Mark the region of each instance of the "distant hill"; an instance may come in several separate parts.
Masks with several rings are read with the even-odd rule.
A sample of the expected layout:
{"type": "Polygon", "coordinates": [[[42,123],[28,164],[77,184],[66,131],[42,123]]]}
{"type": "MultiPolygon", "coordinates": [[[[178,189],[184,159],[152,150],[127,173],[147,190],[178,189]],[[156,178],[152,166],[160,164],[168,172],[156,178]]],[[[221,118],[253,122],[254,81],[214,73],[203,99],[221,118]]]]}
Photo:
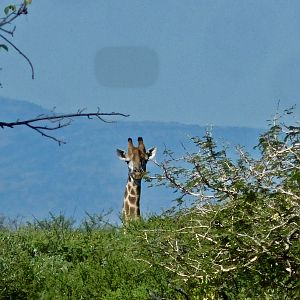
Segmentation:
{"type": "MultiPolygon", "coordinates": [[[[1,130],[0,149],[0,197],[1,205],[0,214],[11,217],[22,216],[26,218],[38,218],[47,217],[49,212],[57,213],[61,212],[78,220],[84,217],[85,212],[98,213],[112,209],[111,220],[116,221],[122,208],[123,192],[127,177],[127,166],[116,157],[115,148],[126,149],[127,138],[132,137],[135,141],[138,136],[143,136],[147,147],[158,146],[157,158],[160,162],[163,158],[163,151],[166,147],[176,152],[182,151],[181,143],[191,145],[187,136],[203,136],[206,128],[196,125],[186,125],[178,123],[148,122],[133,122],[124,119],[116,123],[104,123],[97,120],[77,120],[70,126],[61,131],[57,131],[56,135],[65,139],[68,143],[60,147],[54,142],[39,135],[30,129],[21,127],[12,129],[6,128],[1,130]]],[[[0,98],[0,121],[14,121],[18,119],[31,118],[48,111],[40,106],[24,101],[9,100],[0,98]]],[[[261,131],[257,129],[233,127],[217,127],[213,129],[214,136],[221,142],[227,142],[232,145],[242,144],[250,151],[256,145],[258,136],[261,131]]],[[[164,188],[147,188],[147,183],[143,184],[141,209],[143,214],[156,213],[172,205],[172,200],[176,197],[173,192],[164,188]]],[[[153,173],[158,171],[153,164],[149,163],[148,170],[153,173]]]]}

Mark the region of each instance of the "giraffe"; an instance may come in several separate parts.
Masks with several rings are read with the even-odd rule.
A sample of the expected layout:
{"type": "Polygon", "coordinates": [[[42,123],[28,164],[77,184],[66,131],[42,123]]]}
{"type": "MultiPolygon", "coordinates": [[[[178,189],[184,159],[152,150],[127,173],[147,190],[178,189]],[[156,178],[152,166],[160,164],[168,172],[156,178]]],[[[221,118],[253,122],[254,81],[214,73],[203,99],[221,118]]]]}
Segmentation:
{"type": "Polygon", "coordinates": [[[142,137],[138,137],[138,146],[136,147],[134,146],[131,138],[128,138],[128,149],[127,154],[124,150],[117,149],[117,156],[122,160],[126,162],[128,166],[128,178],[127,183],[125,189],[123,205],[123,211],[122,211],[124,220],[126,221],[130,219],[138,219],[140,215],[140,205],[141,185],[141,181],[146,171],[146,166],[147,162],[155,157],[157,149],[156,147],[151,148],[147,152],[142,137]]]}

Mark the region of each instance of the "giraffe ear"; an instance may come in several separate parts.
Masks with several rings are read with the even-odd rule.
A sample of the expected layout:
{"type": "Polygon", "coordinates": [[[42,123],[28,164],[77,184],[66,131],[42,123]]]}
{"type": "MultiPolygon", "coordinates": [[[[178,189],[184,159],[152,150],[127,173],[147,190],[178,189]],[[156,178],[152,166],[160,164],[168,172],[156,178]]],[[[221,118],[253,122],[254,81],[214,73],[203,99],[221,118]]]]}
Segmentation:
{"type": "Polygon", "coordinates": [[[147,151],[148,159],[149,160],[153,160],[156,154],[157,150],[157,149],[158,148],[154,147],[152,148],[147,151]]]}
{"type": "Polygon", "coordinates": [[[116,151],[117,155],[119,158],[120,159],[126,161],[127,160],[127,156],[125,151],[118,149],[116,151]]]}

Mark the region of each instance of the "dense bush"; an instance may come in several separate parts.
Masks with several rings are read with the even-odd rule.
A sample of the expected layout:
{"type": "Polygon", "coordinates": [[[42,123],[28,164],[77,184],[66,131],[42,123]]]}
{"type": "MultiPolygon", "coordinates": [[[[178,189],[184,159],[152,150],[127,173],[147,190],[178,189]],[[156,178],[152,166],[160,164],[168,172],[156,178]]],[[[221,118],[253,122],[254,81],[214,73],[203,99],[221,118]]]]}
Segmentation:
{"type": "Polygon", "coordinates": [[[283,125],[280,118],[275,118],[268,131],[260,136],[256,157],[252,157],[241,148],[237,149],[238,156],[233,159],[228,156],[226,148],[218,147],[211,134],[207,133],[203,138],[191,138],[197,150],[176,159],[171,152],[167,152],[167,160],[161,164],[162,173],[156,176],[158,184],[168,185],[180,192],[177,205],[161,216],[153,216],[147,220],[133,221],[121,227],[110,226],[101,216],[90,216],[79,226],[75,226],[73,221],[62,216],[51,215],[48,219],[21,225],[17,222],[6,224],[4,218],[0,218],[0,299],[203,299],[299,299],[300,295],[300,127],[283,125]],[[191,204],[185,205],[185,198],[189,198],[191,204]]]}
{"type": "MultiPolygon", "coordinates": [[[[281,123],[281,117],[275,116],[268,131],[260,136],[258,148],[260,155],[256,158],[251,157],[242,148],[238,148],[238,158],[234,160],[228,157],[226,148],[218,148],[210,132],[202,138],[195,137],[191,139],[196,146],[197,152],[187,153],[181,158],[174,158],[173,153],[167,152],[168,158],[161,166],[163,174],[158,176],[159,183],[167,184],[181,192],[180,204],[185,196],[193,197],[192,206],[186,209],[181,209],[170,214],[168,217],[176,221],[171,229],[167,229],[163,226],[155,231],[145,230],[143,234],[144,247],[152,250],[152,257],[149,263],[160,265],[175,276],[174,280],[181,283],[186,293],[195,298],[254,299],[295,299],[300,297],[300,144],[300,128],[295,125],[288,126],[281,123]]],[[[291,111],[287,110],[285,115],[290,115],[291,111]]]]}
{"type": "Polygon", "coordinates": [[[0,247],[1,251],[0,262],[0,299],[148,299],[151,293],[166,294],[168,289],[164,271],[148,268],[145,262],[136,258],[139,247],[130,229],[124,234],[123,228],[116,228],[105,226],[90,227],[91,223],[95,226],[94,222],[85,222],[81,229],[74,228],[71,222],[62,216],[53,216],[49,219],[22,226],[16,230],[2,229],[0,233],[0,247]]]}

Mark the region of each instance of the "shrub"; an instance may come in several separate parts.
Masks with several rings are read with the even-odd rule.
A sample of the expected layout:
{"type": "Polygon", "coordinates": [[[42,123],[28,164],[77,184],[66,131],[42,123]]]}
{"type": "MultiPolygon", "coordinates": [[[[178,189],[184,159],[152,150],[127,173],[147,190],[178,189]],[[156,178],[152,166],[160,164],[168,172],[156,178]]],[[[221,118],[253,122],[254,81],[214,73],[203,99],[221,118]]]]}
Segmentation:
{"type": "MultiPolygon", "coordinates": [[[[163,225],[155,230],[144,230],[141,239],[151,255],[148,259],[150,264],[162,266],[172,275],[176,275],[173,280],[181,285],[184,291],[194,298],[255,299],[273,299],[296,298],[300,296],[300,242],[299,238],[300,230],[300,127],[295,125],[286,125],[281,122],[283,116],[275,116],[267,132],[261,135],[257,149],[261,152],[258,158],[251,157],[241,147],[237,149],[238,158],[234,160],[229,157],[225,148],[219,148],[209,131],[203,138],[193,137],[192,141],[198,150],[193,153],[188,153],[180,158],[174,158],[173,153],[167,152],[168,159],[160,165],[163,174],[157,176],[158,184],[165,184],[181,192],[179,204],[188,196],[193,198],[192,204],[189,208],[170,211],[168,218],[174,221],[171,229],[163,225]]],[[[287,110],[284,115],[290,115],[291,111],[287,110]]]]}

